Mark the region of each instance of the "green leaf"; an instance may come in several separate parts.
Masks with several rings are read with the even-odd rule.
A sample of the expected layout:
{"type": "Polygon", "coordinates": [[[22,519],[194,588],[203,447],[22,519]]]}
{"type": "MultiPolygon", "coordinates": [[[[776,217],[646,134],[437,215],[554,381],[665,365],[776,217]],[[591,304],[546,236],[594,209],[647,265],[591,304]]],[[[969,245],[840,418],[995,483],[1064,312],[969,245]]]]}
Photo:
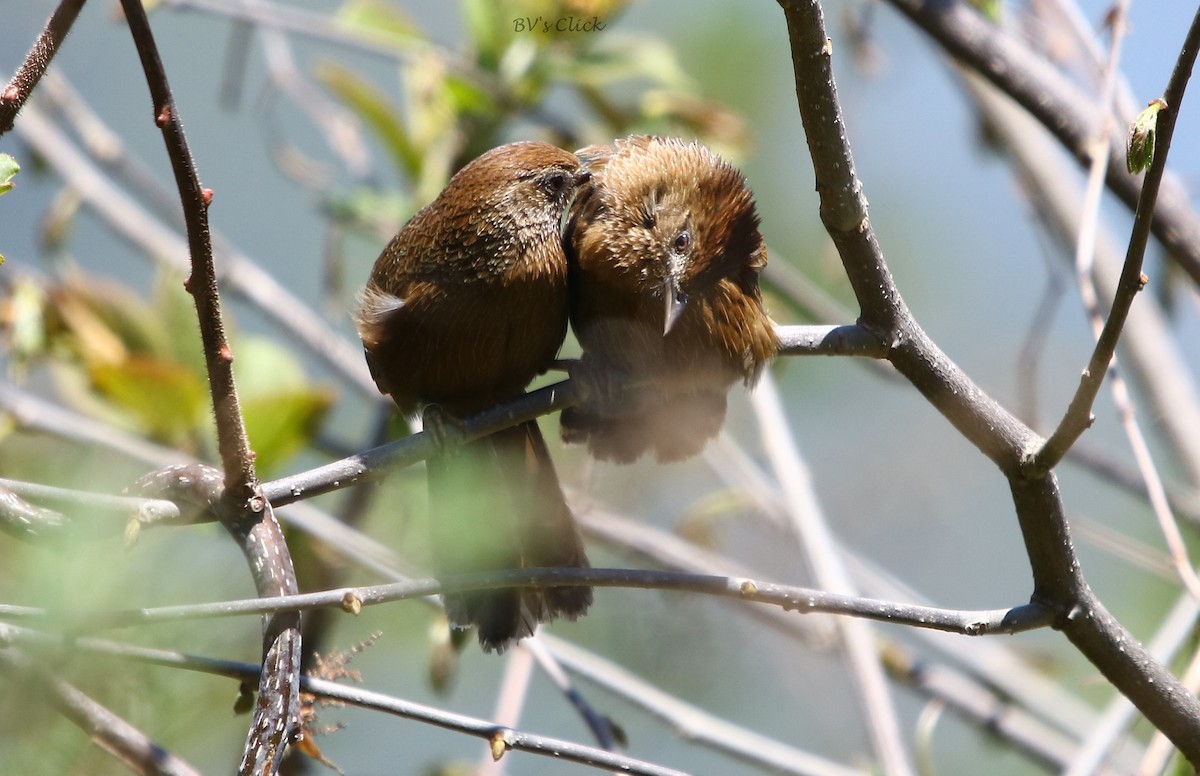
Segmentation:
{"type": "Polygon", "coordinates": [[[313,388],[307,389],[287,390],[250,397],[241,402],[248,436],[256,456],[256,464],[261,472],[267,472],[285,462],[308,445],[326,412],[333,403],[333,393],[326,389],[313,388]]]}
{"type": "Polygon", "coordinates": [[[399,112],[380,91],[366,81],[361,75],[330,61],[326,61],[316,67],[316,76],[325,86],[351,108],[377,136],[391,154],[396,165],[407,177],[413,178],[419,175],[422,164],[422,156],[414,144],[399,112]]]}
{"type": "Polygon", "coordinates": [[[414,38],[420,34],[420,30],[406,14],[396,5],[382,0],[353,0],[340,7],[334,15],[334,19],[344,27],[361,32],[365,32],[373,36],[394,36],[400,38],[414,38]]]}
{"type": "Polygon", "coordinates": [[[460,8],[480,66],[486,70],[495,70],[501,55],[513,33],[512,21],[504,19],[506,6],[493,0],[464,0],[460,8]]]}
{"type": "Polygon", "coordinates": [[[184,286],[184,276],[171,269],[166,269],[156,276],[152,299],[157,333],[161,335],[154,343],[154,350],[164,357],[186,365],[199,376],[206,376],[207,368],[203,352],[196,309],[193,299],[184,286]]]}
{"type": "Polygon", "coordinates": [[[1138,173],[1150,167],[1154,157],[1158,114],[1168,106],[1160,97],[1150,101],[1147,108],[1142,111],[1131,125],[1127,142],[1127,168],[1132,175],[1138,173]]]}
{"type": "Polygon", "coordinates": [[[1002,7],[1003,5],[1001,0],[969,0],[970,4],[989,20],[993,22],[1000,22],[1002,15],[1002,7]]]}
{"type": "Polygon", "coordinates": [[[259,466],[264,472],[282,463],[309,443],[326,411],[333,404],[334,394],[329,389],[311,384],[299,363],[290,352],[275,342],[262,338],[248,338],[239,341],[234,347],[235,369],[247,432],[259,466]]]}
{"type": "Polygon", "coordinates": [[[0,153],[0,196],[13,189],[15,184],[13,180],[21,168],[16,159],[10,155],[5,153],[0,153]]]}
{"type": "Polygon", "coordinates": [[[662,40],[639,36],[606,36],[597,37],[597,44],[581,52],[576,52],[556,64],[556,69],[563,74],[561,80],[592,86],[600,86],[619,81],[646,79],[660,86],[689,90],[693,87],[693,82],[682,67],[673,49],[662,40]]]}
{"type": "Polygon", "coordinates": [[[490,93],[480,85],[465,78],[450,74],[446,78],[444,84],[445,94],[460,113],[465,113],[481,115],[490,115],[497,111],[496,101],[490,93]]]}
{"type": "Polygon", "coordinates": [[[192,436],[202,423],[207,405],[207,392],[203,379],[185,365],[154,357],[134,356],[122,362],[98,365],[88,372],[92,383],[101,394],[126,415],[134,419],[137,425],[148,435],[169,443],[177,443],[192,436]]]}

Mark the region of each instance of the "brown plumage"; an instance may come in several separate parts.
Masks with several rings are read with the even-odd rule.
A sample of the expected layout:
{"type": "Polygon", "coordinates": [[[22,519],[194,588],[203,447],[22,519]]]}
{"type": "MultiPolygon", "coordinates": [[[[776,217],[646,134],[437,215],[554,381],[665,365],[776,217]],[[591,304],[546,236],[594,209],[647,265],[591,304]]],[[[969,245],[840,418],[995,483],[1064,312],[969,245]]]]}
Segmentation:
{"type": "MultiPolygon", "coordinates": [[[[579,183],[587,179],[573,154],[543,143],[521,142],[494,148],[460,169],[437,198],[411,218],[378,257],[361,299],[356,322],[374,382],[408,415],[430,402],[459,418],[519,396],[530,381],[553,361],[564,338],[567,321],[567,267],[560,236],[561,219],[579,183]]],[[[512,568],[589,565],[537,423],[529,422],[427,461],[433,557],[437,574],[448,574],[512,568]]],[[[590,587],[564,587],[542,590],[517,588],[444,595],[447,614],[456,626],[476,625],[485,649],[502,649],[512,640],[530,635],[538,622],[584,614],[592,599],[590,587]]]]}
{"type": "Polygon", "coordinates": [[[611,401],[600,399],[562,412],[563,440],[586,443],[594,457],[626,463],[651,450],[659,461],[680,460],[697,454],[723,425],[728,390],[737,382],[752,384],[779,347],[771,321],[763,309],[757,279],[767,259],[753,197],[742,174],[704,146],[672,138],[638,136],[577,152],[592,177],[581,189],[572,208],[565,239],[571,270],[570,322],[584,350],[584,363],[597,370],[639,379],[650,384],[611,401]]]}

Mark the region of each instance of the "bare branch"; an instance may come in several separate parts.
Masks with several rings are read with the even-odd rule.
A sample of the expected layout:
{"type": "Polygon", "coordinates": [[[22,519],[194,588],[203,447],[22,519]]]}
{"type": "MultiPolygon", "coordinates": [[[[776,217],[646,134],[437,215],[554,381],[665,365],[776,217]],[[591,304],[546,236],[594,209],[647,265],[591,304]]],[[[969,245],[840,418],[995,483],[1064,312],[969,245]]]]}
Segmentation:
{"type": "Polygon", "coordinates": [[[66,518],[60,513],[30,503],[11,487],[12,481],[0,480],[0,531],[20,539],[31,540],[45,539],[47,535],[54,535],[67,523],[66,518]]]}
{"type": "MultiPolygon", "coordinates": [[[[535,735],[497,726],[494,722],[466,716],[328,680],[304,676],[299,683],[303,692],[358,707],[380,711],[411,720],[474,736],[489,742],[496,740],[505,748],[566,760],[604,769],[643,776],[688,776],[682,772],[621,755],[561,740],[535,735]]],[[[173,667],[253,682],[259,679],[260,667],[256,665],[194,656],[178,652],[134,646],[106,640],[86,637],[63,642],[60,638],[29,629],[0,624],[0,639],[62,648],[120,659],[173,667]]],[[[5,651],[0,650],[0,667],[3,666],[5,651]]],[[[165,773],[194,774],[190,770],[185,772],[171,771],[165,773]]]]}
{"type": "Polygon", "coordinates": [[[1050,769],[1061,769],[1072,761],[1077,747],[1070,739],[1024,712],[1021,708],[982,684],[941,664],[914,656],[901,646],[893,643],[884,649],[885,663],[892,674],[917,690],[944,703],[959,715],[1013,743],[1031,757],[1050,769]]]}
{"type": "MultiPolygon", "coordinates": [[[[224,496],[222,472],[210,466],[193,464],[173,467],[144,476],[134,486],[137,490],[171,498],[214,512],[238,542],[249,564],[257,592],[264,598],[279,598],[297,594],[298,588],[290,554],[270,504],[259,497],[261,518],[248,520],[241,514],[225,514],[228,504],[224,496]]],[[[243,760],[238,772],[244,776],[276,772],[287,745],[299,732],[299,685],[301,654],[300,614],[295,609],[277,608],[264,619],[263,665],[258,697],[243,760]]]]}
{"type": "Polygon", "coordinates": [[[1141,269],[1154,218],[1159,189],[1164,174],[1177,116],[1200,44],[1200,10],[1190,29],[1163,97],[1168,107],[1159,113],[1153,162],[1145,174],[1125,261],[1108,317],[1084,372],[1079,388],[1055,432],[1030,462],[1033,471],[1048,471],[1056,465],[1071,446],[1092,422],[1091,409],[1113,356],[1123,327],[1134,298],[1146,282],[1141,269]]]}
{"type": "MultiPolygon", "coordinates": [[[[87,632],[173,621],[275,613],[327,607],[350,609],[440,594],[504,587],[550,587],[586,584],[591,586],[685,591],[773,605],[801,614],[818,613],[842,614],[866,619],[970,635],[1011,634],[1051,625],[1053,613],[1037,603],[993,610],[959,610],[899,603],[744,578],[648,570],[585,568],[529,568],[445,576],[444,580],[422,579],[373,586],[341,588],[312,593],[196,604],[91,613],[70,624],[75,632],[87,632]]],[[[49,611],[32,609],[33,616],[50,617],[49,611]]]]}
{"type": "Polygon", "coordinates": [[[226,497],[246,504],[253,496],[256,483],[252,454],[243,423],[232,368],[233,355],[225,335],[221,314],[207,213],[213,193],[201,187],[182,126],[145,12],[140,2],[122,0],[122,6],[142,63],[153,102],[154,120],[162,133],[182,202],[193,271],[185,284],[196,303],[217,428],[218,444],[225,476],[226,497]]]}
{"type": "MultiPolygon", "coordinates": [[[[1101,118],[1095,104],[1068,81],[1061,71],[1001,27],[990,23],[970,5],[952,0],[889,0],[890,4],[909,18],[936,41],[946,53],[965,66],[980,73],[1028,110],[1084,165],[1088,163],[1101,118]]],[[[1200,216],[1192,208],[1187,191],[1178,182],[1165,188],[1151,226],[1155,235],[1173,257],[1196,282],[1200,282],[1200,216]]],[[[1107,162],[1107,185],[1131,210],[1138,205],[1142,186],[1126,169],[1123,147],[1113,148],[1107,162]]]]}
{"type": "Polygon", "coordinates": [[[134,771],[141,774],[168,776],[200,776],[200,772],[188,763],[157,745],[142,732],[104,707],[69,683],[56,676],[17,649],[0,649],[0,671],[9,674],[10,679],[32,683],[39,691],[36,696],[55,708],[107,751],[134,771]]]}
{"type": "MultiPolygon", "coordinates": [[[[1055,624],[1089,660],[1195,763],[1200,763],[1200,736],[1195,735],[1200,703],[1107,612],[1084,580],[1073,548],[1056,480],[1047,469],[1031,470],[1024,463],[1041,445],[1035,434],[983,392],[929,339],[912,318],[891,277],[869,221],[861,184],[856,176],[832,76],[831,53],[819,5],[813,0],[781,0],[789,31],[798,101],[815,171],[823,221],[839,253],[862,310],[861,324],[892,345],[888,359],[961,433],[997,464],[1008,479],[1034,580],[1033,601],[1056,612],[1055,624]]],[[[1149,225],[1149,213],[1139,212],[1139,222],[1149,225]]],[[[1156,155],[1155,164],[1161,177],[1163,158],[1156,155]]],[[[955,10],[975,14],[959,4],[955,10]]],[[[1121,284],[1127,295],[1131,284],[1121,284]]]]}
{"type": "MultiPolygon", "coordinates": [[[[178,114],[141,0],[122,0],[126,18],[140,57],[153,101],[155,120],[162,131],[181,197],[193,270],[186,284],[196,303],[217,428],[218,446],[223,464],[223,486],[219,490],[212,481],[191,481],[190,486],[206,491],[203,497],[218,505],[218,518],[241,545],[260,596],[286,596],[299,590],[291,558],[270,502],[262,497],[234,381],[231,350],[225,336],[206,214],[213,192],[201,188],[178,114]]],[[[298,611],[278,611],[264,621],[263,668],[256,707],[239,771],[244,776],[275,773],[290,740],[299,733],[299,690],[301,642],[298,611]]]]}
{"type": "Polygon", "coordinates": [[[0,95],[0,137],[12,129],[17,115],[42,76],[76,20],[85,0],[61,0],[29,53],[13,77],[0,95]]]}

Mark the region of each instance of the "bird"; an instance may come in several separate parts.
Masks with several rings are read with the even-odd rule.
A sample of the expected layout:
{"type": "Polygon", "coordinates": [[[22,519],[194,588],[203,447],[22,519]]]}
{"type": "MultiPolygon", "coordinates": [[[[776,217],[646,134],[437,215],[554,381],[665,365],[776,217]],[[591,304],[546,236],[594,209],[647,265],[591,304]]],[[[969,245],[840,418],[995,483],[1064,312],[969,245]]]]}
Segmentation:
{"type": "Polygon", "coordinates": [[[581,186],[570,211],[563,237],[569,263],[570,325],[583,350],[578,372],[583,379],[585,400],[560,414],[563,441],[586,444],[589,454],[600,460],[629,463],[650,452],[658,462],[680,461],[698,454],[723,425],[729,391],[736,382],[752,385],[778,350],[777,334],[762,302],[758,279],[768,259],[753,195],[742,173],[703,144],[671,137],[639,135],[576,151],[591,179],[581,186]],[[615,383],[635,387],[615,393],[615,383]]]}
{"type": "MultiPolygon", "coordinates": [[[[503,145],[482,154],[458,171],[434,200],[409,218],[380,254],[358,299],[355,322],[375,385],[410,417],[425,409],[427,426],[463,418],[520,395],[529,382],[553,363],[567,330],[567,263],[561,238],[563,217],[578,186],[589,178],[574,154],[543,142],[523,141],[503,145]]],[[[534,567],[585,567],[589,565],[573,515],[567,505],[545,441],[536,421],[529,421],[433,457],[426,461],[430,508],[431,552],[435,575],[534,567]]],[[[540,622],[584,615],[593,598],[589,586],[503,588],[444,594],[443,600],[449,621],[456,628],[476,627],[484,651],[502,651],[514,641],[531,635],[540,622]]]]}

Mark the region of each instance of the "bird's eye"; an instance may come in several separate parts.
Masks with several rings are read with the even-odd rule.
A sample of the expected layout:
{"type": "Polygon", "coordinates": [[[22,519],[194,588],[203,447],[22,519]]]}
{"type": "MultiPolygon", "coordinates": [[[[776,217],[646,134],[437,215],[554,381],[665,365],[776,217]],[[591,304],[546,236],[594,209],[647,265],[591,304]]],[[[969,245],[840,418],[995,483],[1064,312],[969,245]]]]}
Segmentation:
{"type": "Polygon", "coordinates": [[[686,253],[691,246],[692,240],[690,232],[686,230],[679,233],[673,241],[672,248],[676,253],[681,254],[686,253]]]}
{"type": "Polygon", "coordinates": [[[555,195],[561,193],[566,186],[566,178],[565,173],[557,172],[547,176],[544,180],[544,186],[548,192],[555,195]]]}

